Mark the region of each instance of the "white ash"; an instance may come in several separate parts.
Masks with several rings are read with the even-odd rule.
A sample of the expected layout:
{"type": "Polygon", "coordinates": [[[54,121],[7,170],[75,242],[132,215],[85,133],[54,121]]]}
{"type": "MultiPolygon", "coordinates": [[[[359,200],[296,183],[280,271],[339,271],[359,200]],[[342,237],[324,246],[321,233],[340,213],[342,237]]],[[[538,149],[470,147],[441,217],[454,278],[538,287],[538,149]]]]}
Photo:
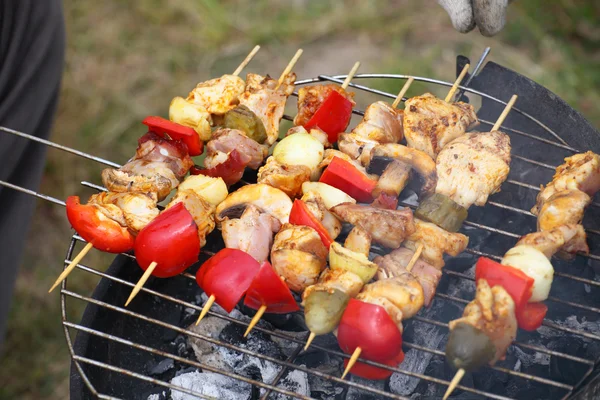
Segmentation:
{"type": "Polygon", "coordinates": [[[518,372],[521,368],[521,363],[523,368],[527,368],[535,364],[546,365],[550,365],[550,355],[538,352],[535,352],[532,354],[527,353],[517,346],[511,346],[507,351],[508,354],[514,354],[518,359],[516,364],[513,369],[518,372]]]}
{"type": "MultiPolygon", "coordinates": [[[[250,398],[251,386],[250,384],[230,378],[226,376],[214,373],[193,371],[175,377],[171,380],[171,384],[196,392],[202,395],[223,400],[244,400],[250,398]]],[[[172,389],[170,397],[174,400],[191,400],[202,399],[200,397],[172,389]]]]}
{"type": "Polygon", "coordinates": [[[161,396],[158,394],[152,394],[147,397],[147,400],[161,400],[161,396]]]}
{"type": "MultiPolygon", "coordinates": [[[[278,388],[304,396],[310,396],[311,392],[307,375],[304,371],[294,370],[287,373],[280,381],[277,385],[278,388]]],[[[268,399],[285,400],[290,399],[290,396],[277,392],[272,391],[268,399]]],[[[266,391],[265,389],[261,389],[260,393],[261,397],[266,391]]]]}

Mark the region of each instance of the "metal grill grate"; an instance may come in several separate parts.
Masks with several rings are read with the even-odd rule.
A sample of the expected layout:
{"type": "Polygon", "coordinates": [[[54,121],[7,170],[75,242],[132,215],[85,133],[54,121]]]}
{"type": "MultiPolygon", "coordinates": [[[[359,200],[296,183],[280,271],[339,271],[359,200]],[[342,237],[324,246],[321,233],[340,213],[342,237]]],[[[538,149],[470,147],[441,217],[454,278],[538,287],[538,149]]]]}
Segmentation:
{"type": "MultiPolygon", "coordinates": [[[[296,363],[307,338],[287,332],[258,326],[254,330],[293,344],[293,350],[286,358],[281,359],[180,326],[167,320],[159,319],[123,307],[117,300],[110,302],[71,291],[66,280],[62,283],[61,302],[64,332],[74,365],[82,380],[94,396],[103,399],[118,398],[95,389],[100,383],[91,378],[90,369],[97,369],[130,377],[134,379],[203,398],[210,398],[197,392],[151,376],[148,372],[121,367],[115,359],[110,363],[78,354],[71,338],[70,332],[82,333],[157,357],[170,359],[182,365],[217,373],[251,385],[261,390],[253,392],[255,397],[266,399],[275,394],[300,398],[311,398],[290,391],[279,386],[288,371],[299,371],[311,376],[334,382],[338,386],[377,396],[396,399],[408,398],[379,387],[372,387],[360,382],[347,380],[296,363]],[[126,335],[116,335],[69,319],[66,306],[68,299],[80,301],[131,320],[135,320],[191,338],[199,339],[211,344],[276,365],[281,368],[271,381],[264,382],[236,373],[213,367],[173,352],[128,339],[126,335]]],[[[484,242],[495,241],[493,245],[485,244],[472,246],[443,269],[445,277],[440,284],[434,302],[454,303],[458,312],[472,297],[475,287],[472,275],[464,266],[473,264],[475,257],[484,256],[499,260],[502,254],[515,243],[517,238],[535,229],[536,218],[526,208],[532,205],[540,184],[546,183],[548,179],[530,182],[515,178],[512,172],[521,163],[524,169],[536,169],[542,171],[537,177],[551,175],[556,166],[544,161],[531,159],[532,154],[518,153],[513,147],[513,161],[509,178],[502,189],[508,196],[495,195],[480,212],[475,212],[465,224],[465,233],[471,237],[484,236],[484,242]],[[501,213],[506,222],[494,225],[487,216],[501,213]],[[469,288],[463,295],[453,289],[456,285],[469,288]],[[525,225],[508,229],[511,219],[525,225]],[[519,196],[518,201],[511,201],[511,194],[519,196]],[[464,268],[454,268],[460,264],[464,268]]],[[[552,397],[566,399],[593,371],[598,359],[570,353],[567,349],[555,350],[541,343],[541,338],[535,333],[514,343],[512,347],[524,352],[532,352],[576,367],[580,374],[567,382],[557,379],[550,369],[527,373],[500,365],[490,368],[495,372],[524,382],[532,382],[551,389],[552,397]]],[[[548,138],[505,126],[500,128],[514,139],[518,137],[551,147],[557,165],[564,157],[579,151],[568,144],[556,133],[534,117],[520,110],[518,102],[513,112],[528,120],[547,133],[548,138]]],[[[574,296],[575,300],[552,295],[549,309],[562,308],[564,315],[579,315],[597,322],[600,311],[592,302],[585,303],[586,295],[574,296]]],[[[554,287],[573,287],[579,292],[600,293],[600,281],[579,275],[575,267],[556,268],[554,287]]],[[[143,301],[160,301],[199,313],[201,305],[157,289],[150,285],[142,289],[143,301]]],[[[547,319],[543,324],[544,328],[579,337],[600,346],[600,337],[596,330],[568,325],[562,321],[554,322],[547,319]]],[[[129,280],[84,264],[78,264],[78,273],[92,274],[118,287],[121,292],[128,293],[137,278],[129,280]]],[[[365,363],[383,368],[445,388],[449,383],[447,374],[429,374],[387,366],[364,360],[365,363]]],[[[120,166],[107,160],[0,126],[1,131],[45,144],[112,167],[120,166]]],[[[453,316],[433,317],[423,310],[406,325],[425,324],[447,330],[447,322],[453,316]]],[[[444,354],[439,345],[429,346],[405,340],[404,347],[443,360],[444,354]]],[[[458,389],[470,394],[495,399],[509,399],[507,392],[500,394],[459,384],[458,389]]],[[[585,223],[592,251],[598,249],[596,242],[600,227],[591,225],[596,219],[587,217],[585,223]]],[[[346,75],[330,76],[322,75],[316,78],[297,81],[297,86],[328,81],[341,83],[346,75]]],[[[500,106],[506,103],[490,95],[461,85],[459,96],[463,93],[491,100],[500,106]]],[[[1,185],[65,206],[63,201],[0,181],[1,185]]],[[[356,75],[354,81],[365,79],[409,79],[409,75],[375,74],[356,75]]],[[[349,358],[346,354],[316,342],[310,349],[325,353],[330,357],[349,358]]],[[[248,321],[210,311],[209,315],[239,326],[246,329],[248,321]]],[[[363,92],[393,99],[395,95],[351,82],[353,88],[363,92]]],[[[70,242],[64,263],[68,265],[78,242],[85,242],[75,234],[70,242]]],[[[422,77],[414,77],[416,81],[450,87],[453,83],[422,77]]],[[[598,253],[580,257],[585,265],[597,267],[596,263],[600,258],[598,253]]],[[[414,208],[416,203],[414,198],[403,198],[399,204],[414,208]]],[[[195,276],[184,272],[178,279],[185,279],[195,286],[195,276]]],[[[106,190],[102,187],[85,181],[81,185],[97,190],[106,190]]],[[[493,126],[492,122],[480,119],[484,126],[493,126]]],[[[214,253],[203,250],[202,257],[208,257],[214,253]]],[[[599,208],[600,204],[595,201],[590,208],[599,208]]],[[[123,254],[122,257],[134,259],[133,255],[123,254]]],[[[354,110],[355,115],[363,115],[362,111],[354,110]]],[[[287,114],[284,119],[292,120],[287,114]]]]}

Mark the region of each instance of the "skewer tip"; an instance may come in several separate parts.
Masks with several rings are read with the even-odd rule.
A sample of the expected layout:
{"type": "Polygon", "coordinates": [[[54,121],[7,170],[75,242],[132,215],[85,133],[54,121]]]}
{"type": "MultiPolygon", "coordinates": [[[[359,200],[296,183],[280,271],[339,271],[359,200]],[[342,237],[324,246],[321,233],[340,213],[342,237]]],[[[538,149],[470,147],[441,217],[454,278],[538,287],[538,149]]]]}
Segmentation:
{"type": "Polygon", "coordinates": [[[348,373],[352,368],[360,356],[362,349],[359,347],[357,347],[351,356],[345,369],[342,375],[341,379],[345,379],[345,378],[348,373]]]}
{"type": "Polygon", "coordinates": [[[316,336],[316,335],[312,330],[307,340],[306,344],[304,348],[304,352],[305,351],[310,347],[310,345],[316,336]]]}
{"type": "Polygon", "coordinates": [[[465,370],[461,368],[456,373],[454,377],[450,383],[448,388],[444,395],[443,400],[447,400],[448,398],[454,390],[464,375],[466,371],[465,370]]]}
{"type": "Polygon", "coordinates": [[[350,83],[360,66],[360,62],[357,61],[352,68],[348,74],[345,80],[342,85],[341,84],[342,89],[346,89],[350,83]]]}
{"type": "Polygon", "coordinates": [[[509,101],[506,105],[503,111],[499,117],[498,118],[491,130],[492,131],[497,131],[501,126],[504,121],[508,115],[510,111],[514,105],[518,97],[515,93],[513,95],[509,101]]]}
{"type": "Polygon", "coordinates": [[[246,57],[233,73],[232,75],[237,76],[241,73],[241,72],[253,58],[259,50],[260,49],[260,45],[256,45],[252,50],[246,57]]]}
{"type": "Polygon", "coordinates": [[[392,104],[392,108],[396,108],[402,100],[402,99],[414,81],[414,77],[410,77],[405,83],[392,104]]]}
{"type": "Polygon", "coordinates": [[[208,299],[201,311],[200,315],[195,324],[197,326],[207,313],[212,306],[216,299],[214,295],[211,295],[208,299]]]}
{"type": "Polygon", "coordinates": [[[152,262],[145,271],[141,278],[139,280],[134,287],[128,299],[125,304],[126,308],[129,304],[135,297],[139,292],[150,276],[154,270],[156,268],[157,264],[156,262],[152,262]]]}
{"type": "Polygon", "coordinates": [[[256,325],[265,312],[267,308],[267,306],[266,305],[262,305],[254,316],[249,324],[249,325],[243,336],[246,337],[256,325]]]}
{"type": "Polygon", "coordinates": [[[79,253],[62,272],[47,293],[51,293],[62,281],[68,277],[68,276],[74,269],[83,258],[93,247],[92,243],[88,242],[86,245],[79,253]]]}
{"type": "Polygon", "coordinates": [[[463,68],[461,72],[455,81],[445,99],[445,102],[450,102],[452,98],[457,90],[464,77],[467,73],[471,65],[467,63],[463,68]]]}

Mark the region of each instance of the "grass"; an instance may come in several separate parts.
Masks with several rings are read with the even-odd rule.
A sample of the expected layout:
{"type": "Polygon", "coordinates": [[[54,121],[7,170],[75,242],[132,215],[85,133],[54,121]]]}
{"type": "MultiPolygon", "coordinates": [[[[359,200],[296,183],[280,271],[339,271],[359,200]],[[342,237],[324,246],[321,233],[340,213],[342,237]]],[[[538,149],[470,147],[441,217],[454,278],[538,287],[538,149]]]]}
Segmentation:
{"type": "MultiPolygon", "coordinates": [[[[595,1],[565,0],[548,3],[542,0],[515,2],[510,8],[508,26],[499,36],[489,39],[476,34],[462,35],[452,31],[448,18],[439,7],[416,0],[388,1],[320,1],[296,0],[289,2],[270,0],[243,1],[187,0],[172,2],[154,0],[87,2],[69,0],[64,3],[68,37],[67,61],[60,105],[52,139],[57,142],[119,162],[124,162],[135,148],[135,141],[142,131],[139,121],[148,114],[165,115],[172,96],[186,94],[198,81],[232,70],[255,43],[264,46],[248,70],[269,71],[276,76],[299,46],[306,50],[296,69],[300,78],[325,73],[344,73],[357,59],[362,62],[361,72],[390,72],[426,75],[448,80],[453,79],[456,54],[465,54],[475,60],[486,46],[492,46],[491,59],[524,74],[548,87],[583,113],[596,126],[600,126],[600,71],[597,67],[600,57],[600,5],[595,1]]],[[[0,399],[63,399],[68,397],[69,357],[62,330],[58,295],[45,293],[60,271],[70,232],[61,207],[39,202],[17,284],[0,372],[0,399]]],[[[92,191],[79,186],[81,179],[99,183],[100,165],[51,149],[41,191],[59,198],[75,193],[87,197],[92,191]]],[[[81,271],[76,271],[69,280],[70,289],[89,294],[97,281],[81,271]]],[[[93,251],[85,260],[85,264],[101,268],[111,262],[109,256],[93,251]]],[[[69,309],[70,320],[77,321],[83,309],[81,304],[71,302],[69,309]]],[[[394,92],[400,88],[400,82],[383,82],[379,88],[394,92]]],[[[416,84],[408,94],[416,94],[426,89],[416,84]]]]}

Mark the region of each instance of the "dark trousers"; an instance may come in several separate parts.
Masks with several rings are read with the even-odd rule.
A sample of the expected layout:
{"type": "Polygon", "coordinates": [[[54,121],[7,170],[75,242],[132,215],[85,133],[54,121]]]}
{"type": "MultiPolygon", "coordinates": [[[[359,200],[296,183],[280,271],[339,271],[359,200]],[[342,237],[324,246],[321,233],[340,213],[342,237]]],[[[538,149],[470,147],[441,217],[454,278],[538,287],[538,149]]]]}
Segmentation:
{"type": "MultiPolygon", "coordinates": [[[[44,138],[49,136],[57,103],[64,60],[65,37],[61,0],[0,0],[0,126],[9,128],[44,138]]],[[[34,197],[0,186],[0,349],[5,334],[7,318],[16,277],[35,204],[34,197]]],[[[30,189],[37,190],[43,173],[46,151],[46,146],[0,131],[0,179],[30,189]]]]}

